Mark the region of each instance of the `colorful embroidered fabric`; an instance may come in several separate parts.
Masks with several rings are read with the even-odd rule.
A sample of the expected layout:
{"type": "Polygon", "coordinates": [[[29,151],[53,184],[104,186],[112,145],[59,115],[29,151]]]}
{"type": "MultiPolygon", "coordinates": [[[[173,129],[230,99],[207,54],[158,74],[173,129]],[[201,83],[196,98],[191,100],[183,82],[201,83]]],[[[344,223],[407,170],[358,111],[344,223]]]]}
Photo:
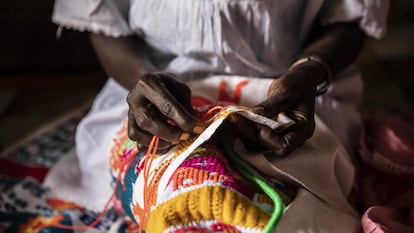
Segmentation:
{"type": "MultiPolygon", "coordinates": [[[[256,225],[260,227],[265,225],[273,208],[270,200],[258,187],[242,178],[219,148],[208,144],[204,144],[192,153],[191,157],[184,161],[171,180],[163,198],[163,203],[157,203],[155,208],[148,217],[147,232],[152,232],[152,227],[158,230],[158,226],[167,226],[166,232],[201,232],[205,231],[226,232],[256,232],[261,231],[246,226],[256,225]],[[189,212],[195,209],[202,211],[194,219],[209,219],[187,224],[189,218],[193,218],[194,212],[189,212]],[[207,176],[206,183],[199,183],[207,176]],[[194,178],[192,182],[187,177],[194,178]],[[229,203],[225,207],[222,203],[229,203]]],[[[36,149],[19,162],[22,166],[12,165],[17,169],[28,172],[35,178],[15,179],[8,181],[11,176],[1,176],[2,184],[7,186],[2,188],[0,195],[0,232],[42,232],[46,233],[61,232],[117,232],[121,233],[134,232],[139,232],[140,227],[136,222],[136,211],[131,207],[135,199],[133,186],[142,168],[138,166],[143,158],[143,154],[139,154],[135,147],[135,143],[127,139],[125,123],[115,139],[115,145],[112,149],[111,165],[115,176],[117,171],[122,171],[118,187],[116,187],[116,199],[113,203],[115,208],[105,209],[102,213],[88,209],[81,205],[58,199],[50,195],[50,190],[40,184],[49,167],[45,165],[38,167],[33,166],[30,161],[41,156],[58,155],[60,158],[66,156],[64,152],[56,151],[62,146],[50,148],[50,153],[38,154],[36,149]],[[123,165],[132,157],[127,170],[122,172],[123,165]],[[115,209],[121,210],[131,216],[132,220],[115,209]]],[[[287,191],[280,194],[288,204],[293,195],[287,191]]],[[[55,133],[64,138],[74,140],[65,132],[63,135],[60,131],[55,133]]],[[[2,165],[11,166],[6,160],[2,160],[2,165]]],[[[273,184],[279,186],[284,189],[284,184],[273,184]]],[[[31,148],[35,148],[33,144],[28,144],[31,148]]],[[[52,134],[54,141],[58,138],[52,134]]],[[[72,128],[74,124],[68,124],[72,128]]],[[[15,173],[6,173],[12,175],[15,173]]]]}
{"type": "Polygon", "coordinates": [[[52,195],[50,189],[41,185],[44,177],[59,159],[70,156],[74,143],[75,128],[84,113],[78,113],[61,122],[53,128],[46,129],[34,137],[29,139],[24,143],[2,154],[0,160],[0,232],[5,233],[103,233],[107,232],[126,233],[137,232],[138,226],[131,220],[112,208],[107,210],[97,224],[87,230],[74,230],[58,228],[54,225],[64,225],[68,227],[87,226],[96,220],[99,213],[80,205],[56,198],[52,195]]]}
{"type": "MultiPolygon", "coordinates": [[[[173,150],[175,154],[169,159],[152,160],[153,166],[146,164],[148,154],[139,153],[135,146],[135,143],[129,140],[127,134],[127,125],[125,121],[114,140],[114,145],[111,150],[110,162],[114,179],[120,175],[120,180],[116,191],[114,203],[117,208],[123,211],[138,223],[142,230],[149,232],[249,232],[262,232],[269,220],[274,207],[271,199],[254,183],[246,179],[240,174],[238,166],[227,157],[217,145],[213,145],[206,142],[200,145],[188,155],[169,177],[167,186],[160,191],[159,187],[163,176],[174,159],[192,144],[194,140],[183,143],[173,150]],[[143,176],[147,180],[140,182],[143,176]]],[[[285,205],[291,202],[294,193],[282,183],[274,183],[273,187],[282,198],[285,205]]]]}

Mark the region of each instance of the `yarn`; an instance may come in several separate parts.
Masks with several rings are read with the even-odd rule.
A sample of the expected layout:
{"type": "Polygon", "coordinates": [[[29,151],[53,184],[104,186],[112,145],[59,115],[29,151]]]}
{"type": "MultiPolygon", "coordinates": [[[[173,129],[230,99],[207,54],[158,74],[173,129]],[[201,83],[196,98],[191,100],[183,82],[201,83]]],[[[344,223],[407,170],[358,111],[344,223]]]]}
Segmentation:
{"type": "Polygon", "coordinates": [[[274,205],[274,209],[272,213],[271,217],[263,232],[265,233],[269,233],[273,232],[275,227],[283,212],[284,206],[281,198],[277,192],[270,186],[268,184],[264,178],[254,169],[250,165],[244,161],[238,158],[238,157],[235,153],[231,147],[229,142],[229,138],[225,130],[222,137],[224,148],[227,153],[232,160],[240,166],[239,171],[249,179],[255,182],[272,200],[274,205]]]}
{"type": "MultiPolygon", "coordinates": [[[[86,230],[95,226],[101,220],[115,195],[118,185],[122,184],[122,190],[126,190],[125,176],[128,170],[135,166],[136,172],[142,175],[139,179],[143,179],[142,194],[142,203],[133,202],[131,208],[133,214],[139,225],[139,233],[144,229],[149,232],[157,232],[168,229],[173,232],[174,227],[185,226],[198,228],[194,223],[211,222],[210,227],[248,229],[243,232],[257,232],[253,229],[264,229],[264,232],[272,232],[283,211],[284,205],[279,195],[258,172],[245,162],[241,160],[234,154],[228,141],[228,136],[224,135],[222,139],[227,157],[237,165],[230,174],[223,155],[214,147],[199,146],[183,158],[190,158],[194,160],[182,160],[169,178],[171,184],[168,189],[171,195],[166,199],[162,196],[165,192],[160,192],[160,183],[174,161],[177,165],[176,157],[183,155],[197,137],[182,142],[174,148],[173,155],[163,160],[156,154],[159,140],[158,136],[153,137],[146,153],[136,164],[132,165],[135,157],[138,153],[129,139],[123,140],[114,140],[115,146],[110,152],[119,155],[110,158],[116,177],[113,193],[104,208],[94,222],[86,226],[68,226],[56,223],[55,227],[74,230],[86,230]],[[267,196],[257,193],[242,180],[250,180],[262,190],[267,196]],[[270,214],[266,211],[273,209],[270,214]],[[256,204],[252,204],[254,199],[256,204]],[[268,204],[273,203],[273,207],[268,204]]],[[[215,106],[202,115],[205,120],[197,125],[204,128],[214,123],[216,119],[224,118],[228,116],[223,106],[215,106]]],[[[124,124],[121,130],[127,130],[124,124]]],[[[125,134],[120,137],[125,139],[125,134]]]]}

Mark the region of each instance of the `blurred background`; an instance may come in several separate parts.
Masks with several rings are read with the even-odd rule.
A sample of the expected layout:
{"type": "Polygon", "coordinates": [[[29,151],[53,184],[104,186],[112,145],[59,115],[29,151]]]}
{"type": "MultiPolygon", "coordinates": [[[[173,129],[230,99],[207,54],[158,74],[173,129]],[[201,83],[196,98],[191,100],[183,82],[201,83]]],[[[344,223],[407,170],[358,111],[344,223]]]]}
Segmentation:
{"type": "MultiPolygon", "coordinates": [[[[106,76],[101,69],[90,45],[87,34],[69,30],[63,30],[60,40],[56,38],[57,26],[51,23],[51,14],[53,7],[53,0],[34,1],[14,0],[1,0],[0,5],[0,76],[0,150],[18,142],[36,129],[78,109],[90,105],[93,98],[105,82],[106,76]]],[[[365,94],[361,110],[364,117],[368,117],[372,114],[384,111],[413,116],[414,96],[414,81],[412,69],[414,68],[414,0],[392,0],[389,16],[389,27],[387,36],[379,41],[368,39],[358,60],[365,82],[365,94]]]]}

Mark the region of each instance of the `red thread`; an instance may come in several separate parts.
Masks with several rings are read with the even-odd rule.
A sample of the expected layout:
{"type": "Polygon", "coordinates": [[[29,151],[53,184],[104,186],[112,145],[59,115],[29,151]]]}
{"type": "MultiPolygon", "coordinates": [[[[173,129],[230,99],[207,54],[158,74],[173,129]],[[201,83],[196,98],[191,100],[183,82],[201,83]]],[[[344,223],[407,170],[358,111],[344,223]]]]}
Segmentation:
{"type": "MultiPolygon", "coordinates": [[[[157,194],[155,189],[158,187],[151,182],[148,183],[150,170],[152,163],[155,158],[156,153],[158,149],[159,139],[158,135],[153,137],[148,147],[147,153],[144,156],[144,167],[143,171],[144,179],[144,207],[143,216],[139,216],[141,221],[142,221],[139,225],[139,232],[142,232],[142,229],[146,227],[147,212],[149,214],[150,206],[156,199],[155,195],[157,194]]],[[[99,214],[97,218],[90,224],[83,226],[71,226],[58,223],[48,225],[50,226],[63,229],[72,230],[86,230],[90,229],[94,227],[101,221],[109,207],[111,202],[115,196],[116,191],[119,183],[122,177],[124,177],[129,167],[130,167],[135,156],[131,155],[124,160],[120,170],[116,178],[115,185],[112,193],[109,199],[105,204],[103,210],[99,214]]],[[[208,117],[215,111],[221,112],[226,108],[222,106],[214,106],[207,111],[204,116],[208,117]]],[[[125,191],[126,187],[123,184],[123,190],[125,191]]],[[[199,173],[200,178],[203,176],[199,173]]]]}

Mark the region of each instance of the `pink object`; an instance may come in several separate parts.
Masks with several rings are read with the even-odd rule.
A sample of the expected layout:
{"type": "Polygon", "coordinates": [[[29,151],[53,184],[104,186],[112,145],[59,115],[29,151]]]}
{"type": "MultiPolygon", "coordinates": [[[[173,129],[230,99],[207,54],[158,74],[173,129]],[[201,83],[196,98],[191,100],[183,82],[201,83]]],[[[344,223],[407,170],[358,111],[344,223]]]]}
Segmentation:
{"type": "Polygon", "coordinates": [[[414,232],[414,125],[413,121],[406,121],[399,117],[382,115],[375,117],[367,122],[360,153],[363,163],[361,166],[359,182],[360,199],[364,213],[361,221],[364,233],[403,233],[414,232]]]}
{"type": "Polygon", "coordinates": [[[414,232],[414,228],[411,224],[411,227],[407,221],[407,214],[414,215],[413,211],[409,212],[402,210],[398,210],[380,206],[376,206],[368,209],[364,214],[362,218],[362,224],[364,233],[410,233],[414,232]]]}
{"type": "Polygon", "coordinates": [[[381,115],[373,118],[366,123],[366,137],[365,135],[366,144],[362,144],[361,156],[363,160],[372,166],[382,171],[393,174],[409,174],[414,175],[414,123],[406,121],[398,117],[381,115]]]}

